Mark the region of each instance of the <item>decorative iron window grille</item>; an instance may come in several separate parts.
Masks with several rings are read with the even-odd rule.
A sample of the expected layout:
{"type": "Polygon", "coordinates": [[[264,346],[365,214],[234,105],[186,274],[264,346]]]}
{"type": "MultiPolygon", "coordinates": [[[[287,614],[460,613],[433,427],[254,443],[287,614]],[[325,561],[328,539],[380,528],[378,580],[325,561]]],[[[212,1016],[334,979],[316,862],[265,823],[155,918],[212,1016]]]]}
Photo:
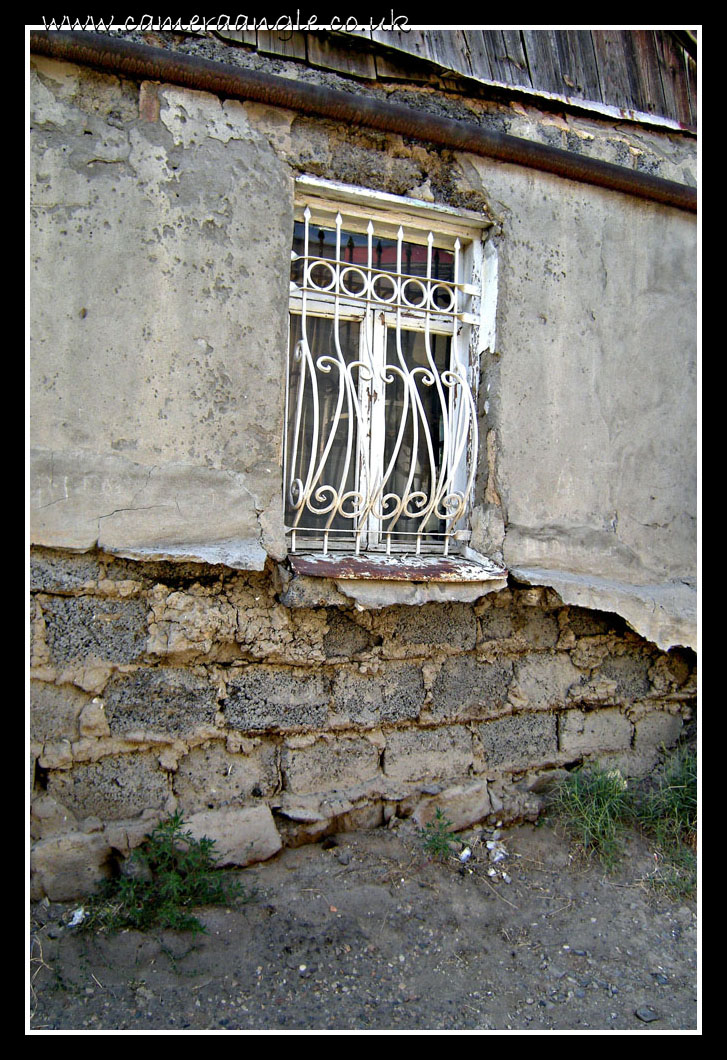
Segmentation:
{"type": "Polygon", "coordinates": [[[289,345],[284,462],[285,522],[291,551],[403,552],[448,554],[454,542],[468,540],[466,522],[475,473],[477,446],[476,388],[483,277],[482,233],[488,222],[477,216],[309,179],[300,182],[291,260],[289,345]]]}

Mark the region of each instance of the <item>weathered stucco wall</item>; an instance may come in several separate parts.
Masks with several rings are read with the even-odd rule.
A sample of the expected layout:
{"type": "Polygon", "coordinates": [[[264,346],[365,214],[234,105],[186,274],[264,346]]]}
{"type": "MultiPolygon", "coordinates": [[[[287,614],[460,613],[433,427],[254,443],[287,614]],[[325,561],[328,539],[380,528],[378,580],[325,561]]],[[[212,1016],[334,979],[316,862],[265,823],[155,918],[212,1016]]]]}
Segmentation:
{"type": "MultiPolygon", "coordinates": [[[[552,585],[571,602],[617,611],[656,644],[695,644],[696,225],[690,214],[520,168],[404,141],[399,136],[341,127],[281,110],[152,83],[138,84],[41,58],[34,60],[31,225],[32,285],[32,540],[41,545],[82,549],[99,546],[121,554],[204,558],[261,570],[266,556],[283,557],[280,480],[287,283],[294,177],[300,172],[490,212],[498,255],[497,348],[483,352],[483,442],[473,523],[475,548],[504,560],[523,581],[552,585]]],[[[518,105],[451,102],[434,93],[410,90],[392,96],[448,113],[473,112],[497,128],[685,180],[694,180],[695,148],[692,138],[573,116],[558,119],[518,105]]]]}
{"type": "MultiPolygon", "coordinates": [[[[695,511],[695,221],[686,213],[507,165],[253,103],[224,102],[207,93],[124,79],[37,57],[31,79],[31,513],[32,573],[31,758],[34,893],[64,898],[87,890],[166,813],[178,808],[236,865],[341,828],[413,814],[421,823],[441,805],[456,825],[537,814],[539,789],[559,769],[596,756],[635,774],[653,768],[661,746],[677,740],[695,705],[694,645],[695,511]],[[302,173],[487,213],[498,276],[496,342],[483,351],[480,393],[481,441],[471,545],[511,567],[512,586],[465,603],[437,586],[407,585],[414,606],[396,606],[376,589],[289,577],[282,530],[281,471],[289,270],[295,176],[302,173]]],[[[692,183],[696,161],[692,137],[612,122],[392,85],[390,98],[548,143],[692,183]]]]}
{"type": "Polygon", "coordinates": [[[465,172],[477,171],[492,211],[503,219],[499,240],[498,349],[489,361],[495,396],[492,427],[498,434],[497,487],[505,508],[505,563],[524,579],[549,584],[571,602],[617,611],[656,644],[695,643],[696,509],[696,225],[692,215],[540,174],[536,179],[515,167],[468,159],[462,162],[465,172]]]}
{"type": "Polygon", "coordinates": [[[458,829],[487,818],[509,820],[538,815],[541,791],[562,767],[595,757],[633,775],[652,770],[662,746],[674,744],[694,712],[695,660],[691,650],[658,651],[615,616],[564,606],[551,590],[532,588],[490,594],[475,604],[439,603],[364,611],[349,607],[288,607],[281,603],[275,572],[244,573],[213,565],[128,561],[97,552],[76,555],[54,550],[35,550],[32,567],[31,765],[34,893],[63,899],[87,891],[166,814],[180,808],[192,827],[215,838],[225,859],[237,865],[268,857],[285,844],[299,844],[339,830],[411,815],[421,824],[441,806],[458,829]]]}
{"type": "Polygon", "coordinates": [[[198,93],[134,86],[51,62],[42,62],[33,121],[32,292],[33,540],[83,549],[99,545],[113,549],[221,545],[245,566],[261,568],[266,554],[260,537],[274,554],[283,547],[277,522],[265,522],[264,513],[280,512],[280,457],[286,324],[287,276],[292,226],[292,175],[249,122],[242,105],[198,93]]]}

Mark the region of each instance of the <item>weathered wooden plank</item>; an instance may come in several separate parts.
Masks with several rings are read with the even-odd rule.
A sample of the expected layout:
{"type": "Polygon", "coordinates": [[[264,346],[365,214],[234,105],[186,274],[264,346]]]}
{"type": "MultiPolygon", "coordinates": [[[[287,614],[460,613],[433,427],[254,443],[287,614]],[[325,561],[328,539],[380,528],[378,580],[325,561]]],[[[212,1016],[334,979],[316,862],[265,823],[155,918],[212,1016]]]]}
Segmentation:
{"type": "Polygon", "coordinates": [[[562,94],[565,87],[561,75],[555,32],[550,30],[527,30],[522,32],[522,36],[533,88],[542,91],[562,94]]]}
{"type": "Polygon", "coordinates": [[[464,30],[438,30],[430,32],[427,36],[428,58],[445,69],[468,76],[472,75],[473,71],[464,30]]]}
{"type": "Polygon", "coordinates": [[[306,34],[308,60],[312,65],[358,77],[374,80],[376,76],[376,68],[373,55],[368,51],[363,51],[357,40],[348,41],[343,37],[335,37],[320,33],[312,32],[306,34]]]}
{"type": "Polygon", "coordinates": [[[483,39],[487,53],[493,80],[503,83],[531,89],[532,85],[520,31],[512,30],[504,31],[482,31],[483,39]]]}
{"type": "Polygon", "coordinates": [[[659,66],[666,104],[670,111],[669,116],[680,122],[690,125],[696,125],[696,114],[691,113],[685,52],[668,31],[657,31],[656,36],[656,45],[659,58],[659,66]]]}
{"type": "Polygon", "coordinates": [[[257,46],[257,33],[253,30],[249,31],[227,30],[216,30],[216,35],[222,39],[229,40],[255,47],[257,46]]]}
{"type": "Polygon", "coordinates": [[[400,30],[374,30],[371,35],[374,42],[388,46],[423,59],[429,59],[429,49],[427,39],[429,32],[413,29],[408,32],[404,32],[400,30]]]}
{"type": "Polygon", "coordinates": [[[625,50],[624,31],[596,30],[592,34],[598,69],[598,74],[604,103],[626,110],[636,109],[629,76],[629,64],[625,50]]]}
{"type": "Polygon", "coordinates": [[[667,109],[659,67],[659,59],[654,30],[650,31],[631,31],[630,40],[633,47],[633,64],[632,75],[634,106],[644,112],[667,116],[667,109]]]}
{"type": "Polygon", "coordinates": [[[602,102],[601,89],[591,31],[555,31],[555,43],[559,59],[561,86],[559,93],[572,97],[597,102],[602,102]]]}
{"type": "Polygon", "coordinates": [[[490,64],[487,47],[481,30],[465,30],[463,34],[464,43],[468,56],[468,60],[472,76],[485,80],[494,80],[490,64]]]}
{"type": "Polygon", "coordinates": [[[284,32],[258,31],[258,50],[262,53],[303,60],[307,59],[305,33],[296,31],[284,32]]]}
{"type": "Polygon", "coordinates": [[[374,55],[377,77],[382,80],[393,80],[414,82],[420,84],[439,84],[440,78],[435,71],[427,68],[425,64],[415,59],[411,61],[408,56],[403,55],[397,60],[396,52],[376,52],[374,55]]]}

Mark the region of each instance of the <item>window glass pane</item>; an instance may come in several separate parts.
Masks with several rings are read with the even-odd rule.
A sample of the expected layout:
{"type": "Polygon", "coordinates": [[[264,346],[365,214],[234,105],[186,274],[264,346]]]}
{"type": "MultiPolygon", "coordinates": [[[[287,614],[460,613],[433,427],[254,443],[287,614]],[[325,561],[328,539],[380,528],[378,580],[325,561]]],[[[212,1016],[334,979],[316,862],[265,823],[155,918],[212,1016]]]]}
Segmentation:
{"type": "MultiPolygon", "coordinates": [[[[368,266],[368,237],[365,233],[341,232],[341,261],[364,266],[368,266]]],[[[309,233],[309,255],[325,259],[336,260],[336,230],[311,225],[309,233]]],[[[372,267],[378,271],[397,272],[397,240],[374,236],[372,243],[372,267]]],[[[428,248],[425,244],[402,242],[402,272],[407,275],[426,276],[428,248]]],[[[449,282],[454,282],[454,254],[442,249],[432,248],[432,278],[449,282]]],[[[305,226],[303,222],[295,222],[293,248],[297,255],[304,255],[304,238],[305,226]]],[[[301,282],[302,266],[293,262],[292,279],[297,283],[301,282]]]]}
{"type": "MultiPolygon", "coordinates": [[[[358,423],[356,413],[358,369],[350,365],[358,359],[360,326],[358,321],[339,321],[336,340],[336,321],[332,318],[306,316],[305,329],[309,353],[304,350],[302,316],[291,313],[290,334],[288,420],[286,451],[286,525],[313,531],[319,536],[322,530],[352,531],[356,522],[349,517],[355,508],[355,497],[342,501],[345,494],[355,490],[357,478],[358,423]]],[[[352,535],[335,533],[335,538],[350,541],[352,535]]]]}
{"type": "Polygon", "coordinates": [[[394,463],[383,492],[404,499],[404,506],[398,519],[395,514],[396,502],[388,504],[389,518],[383,521],[382,530],[410,534],[421,532],[426,534],[443,533],[446,525],[435,515],[436,499],[440,493],[446,421],[451,403],[451,389],[440,382],[441,373],[449,368],[451,336],[401,329],[397,335],[396,328],[388,328],[386,353],[387,373],[385,408],[386,435],[383,468],[388,469],[393,457],[394,463]]]}

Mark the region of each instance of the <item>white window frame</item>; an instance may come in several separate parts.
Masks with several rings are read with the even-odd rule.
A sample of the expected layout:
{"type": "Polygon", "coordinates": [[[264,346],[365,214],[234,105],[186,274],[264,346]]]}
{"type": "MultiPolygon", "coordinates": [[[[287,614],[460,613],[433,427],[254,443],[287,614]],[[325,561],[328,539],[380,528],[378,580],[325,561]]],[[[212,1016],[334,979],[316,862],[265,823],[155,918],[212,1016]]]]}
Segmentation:
{"type": "MultiPolygon", "coordinates": [[[[310,279],[299,284],[290,279],[290,313],[301,316],[304,336],[308,317],[331,319],[337,337],[339,321],[359,321],[360,362],[374,365],[373,373],[358,368],[358,387],[342,382],[346,373],[331,359],[339,378],[338,422],[355,411],[358,430],[355,446],[355,486],[346,503],[366,513],[343,532],[330,527],[343,493],[316,478],[314,467],[296,477],[298,461],[299,395],[290,388],[292,358],[305,359],[308,368],[297,369],[314,390],[315,371],[326,371],[326,365],[303,339],[288,354],[284,454],[284,501],[290,553],[364,552],[447,555],[469,540],[468,522],[472,501],[478,448],[477,425],[477,391],[481,350],[493,346],[496,287],[496,256],[486,237],[491,222],[481,215],[303,176],[296,181],[295,220],[335,231],[368,233],[368,266],[354,267],[369,284],[364,296],[346,297],[346,264],[339,250],[336,260],[328,259],[332,290],[312,290],[310,279]],[[409,491],[382,508],[385,444],[385,385],[388,332],[398,337],[400,331],[415,331],[424,335],[428,358],[431,334],[450,336],[450,365],[436,374],[423,367],[408,375],[425,375],[440,393],[447,441],[436,440],[450,456],[447,475],[441,474],[438,508],[434,497],[412,491],[413,471],[408,474],[409,491]],[[454,253],[454,283],[439,283],[427,276],[409,285],[401,265],[401,247],[404,242],[427,247],[430,264],[434,247],[454,253]],[[400,252],[392,283],[397,286],[392,305],[373,294],[377,270],[372,270],[371,237],[396,240],[400,252]],[[400,533],[389,513],[400,505],[399,521],[421,505],[447,528],[438,535],[429,530],[400,533]],[[305,514],[316,506],[329,509],[328,527],[305,529],[305,514]],[[435,307],[432,291],[439,284],[441,298],[452,288],[448,312],[435,307]],[[406,306],[407,296],[420,304],[406,306]],[[374,502],[369,486],[379,499],[374,502]]],[[[434,444],[427,428],[421,430],[430,466],[434,444]]],[[[417,390],[410,384],[412,423],[417,390]]],[[[303,270],[315,257],[309,247],[303,270]]]]}

